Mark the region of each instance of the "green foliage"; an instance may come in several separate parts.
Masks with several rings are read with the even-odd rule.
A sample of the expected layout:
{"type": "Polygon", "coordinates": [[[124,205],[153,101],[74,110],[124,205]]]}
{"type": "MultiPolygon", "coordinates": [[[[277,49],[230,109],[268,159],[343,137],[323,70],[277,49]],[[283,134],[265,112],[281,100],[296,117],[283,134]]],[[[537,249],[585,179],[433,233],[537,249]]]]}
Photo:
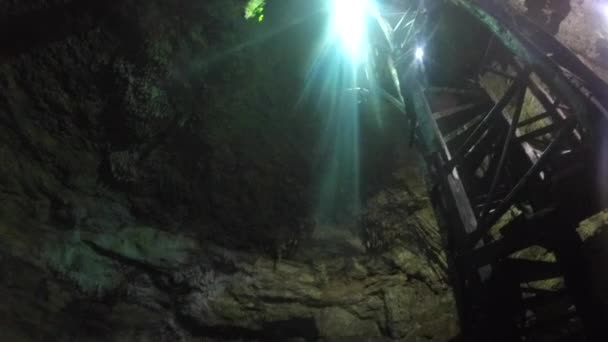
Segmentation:
{"type": "Polygon", "coordinates": [[[266,4],[266,0],[249,0],[245,8],[245,18],[248,19],[257,18],[258,21],[261,22],[264,20],[264,9],[266,4]]]}

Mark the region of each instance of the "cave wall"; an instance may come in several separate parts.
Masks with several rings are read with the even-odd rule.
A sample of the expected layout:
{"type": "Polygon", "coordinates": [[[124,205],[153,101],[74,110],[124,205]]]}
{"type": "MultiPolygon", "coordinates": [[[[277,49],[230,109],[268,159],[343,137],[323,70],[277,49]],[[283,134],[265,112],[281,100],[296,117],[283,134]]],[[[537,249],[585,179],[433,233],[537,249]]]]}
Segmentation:
{"type": "MultiPolygon", "coordinates": [[[[6,14],[1,72],[2,148],[2,185],[6,203],[4,216],[12,216],[18,221],[29,218],[71,229],[75,227],[103,229],[95,220],[103,220],[112,203],[126,208],[115,215],[119,225],[136,218],[173,226],[206,225],[211,237],[230,237],[226,243],[249,245],[271,244],[280,229],[310,215],[314,208],[314,173],[323,167],[318,154],[321,133],[329,115],[326,108],[313,108],[300,100],[316,39],[323,27],[312,13],[314,5],[293,1],[268,8],[264,23],[243,20],[244,1],[187,1],[176,4],[159,1],[135,1],[122,4],[104,4],[92,1],[40,1],[27,4],[7,1],[1,3],[6,14]],[[33,207],[25,204],[26,199],[37,204],[33,207]]],[[[383,133],[377,131],[370,143],[363,146],[361,154],[376,159],[362,162],[374,180],[382,178],[383,167],[394,153],[383,133]]]]}
{"type": "Polygon", "coordinates": [[[601,0],[549,0],[541,1],[519,0],[511,0],[506,3],[510,8],[519,13],[527,16],[542,28],[554,36],[563,44],[574,52],[582,61],[605,81],[608,81],[608,65],[605,60],[608,55],[608,4],[601,0]]]}
{"type": "Polygon", "coordinates": [[[0,199],[0,320],[4,338],[15,341],[90,340],[280,340],[288,338],[328,338],[346,335],[371,338],[444,340],[455,334],[455,316],[440,250],[422,251],[416,245],[427,239],[440,246],[440,239],[425,194],[421,176],[410,170],[417,164],[405,147],[401,122],[386,118],[383,126],[371,117],[362,117],[361,177],[365,232],[361,237],[357,226],[342,230],[355,241],[346,254],[336,241],[315,237],[313,217],[320,173],[328,157],[320,154],[320,135],[330,118],[326,107],[300,101],[323,21],[314,2],[278,1],[266,8],[264,22],[243,20],[244,0],[110,2],[87,0],[1,0],[0,5],[0,199]],[[310,240],[298,255],[285,256],[286,243],[310,240]]]}

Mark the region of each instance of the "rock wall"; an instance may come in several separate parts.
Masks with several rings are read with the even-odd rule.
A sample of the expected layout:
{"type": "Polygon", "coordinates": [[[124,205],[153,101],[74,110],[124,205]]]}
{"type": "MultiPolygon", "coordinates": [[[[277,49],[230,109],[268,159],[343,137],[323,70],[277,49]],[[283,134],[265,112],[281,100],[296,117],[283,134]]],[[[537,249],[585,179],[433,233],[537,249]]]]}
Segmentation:
{"type": "Polygon", "coordinates": [[[429,204],[427,197],[418,197],[410,190],[393,190],[380,194],[370,201],[368,216],[377,212],[392,213],[387,220],[365,219],[366,231],[398,231],[407,239],[397,240],[391,235],[392,244],[384,244],[365,254],[362,240],[345,232],[336,236],[341,227],[331,227],[334,236],[317,234],[290,259],[273,259],[260,254],[224,248],[189,234],[165,231],[159,226],[107,226],[105,231],[58,231],[49,227],[43,230],[35,227],[19,230],[4,222],[0,226],[3,248],[0,258],[0,291],[5,299],[0,306],[0,323],[6,336],[13,340],[36,341],[40,340],[119,341],[146,340],[176,341],[217,340],[317,340],[338,341],[347,338],[358,340],[446,341],[457,333],[454,303],[446,282],[445,256],[438,249],[428,253],[424,246],[441,244],[437,228],[426,204],[402,216],[401,207],[410,208],[417,203],[429,204]],[[392,201],[377,201],[390,195],[396,196],[392,201]],[[401,214],[401,225],[393,220],[401,214]]]}
{"type": "Polygon", "coordinates": [[[575,52],[581,60],[604,80],[608,82],[608,65],[605,60],[608,55],[608,3],[601,0],[550,0],[542,1],[520,0],[509,0],[508,5],[519,13],[525,14],[551,34],[555,35],[560,42],[575,52]]]}
{"type": "Polygon", "coordinates": [[[27,244],[28,235],[12,233],[12,250],[2,252],[0,290],[4,299],[0,308],[0,322],[3,327],[3,335],[15,341],[30,340],[128,341],[133,340],[192,341],[207,338],[215,340],[286,340],[290,338],[335,340],[346,337],[371,340],[396,339],[407,341],[427,340],[444,341],[456,333],[453,302],[443,280],[432,269],[428,261],[403,246],[379,255],[355,255],[329,258],[319,257],[306,261],[277,261],[254,254],[241,253],[210,245],[204,245],[189,237],[165,233],[151,227],[126,227],[110,234],[97,233],[53,235],[45,236],[39,249],[27,244]]]}
{"type": "Polygon", "coordinates": [[[381,129],[367,121],[360,127],[367,140],[361,147],[362,200],[371,199],[362,228],[377,239],[393,239],[389,231],[406,231],[397,242],[366,250],[367,234],[360,235],[356,220],[319,229],[311,219],[314,203],[320,134],[328,121],[324,107],[298,105],[317,38],[323,29],[314,2],[278,1],[266,9],[264,22],[243,20],[244,0],[112,2],[87,0],[0,0],[0,293],[0,325],[4,339],[12,341],[254,340],[325,339],[348,336],[359,339],[444,340],[455,333],[454,311],[440,259],[420,252],[421,239],[441,244],[424,195],[421,176],[406,171],[399,176],[397,161],[413,164],[404,151],[401,123],[393,120],[381,129]],[[392,219],[384,225],[384,212],[392,219]]]}

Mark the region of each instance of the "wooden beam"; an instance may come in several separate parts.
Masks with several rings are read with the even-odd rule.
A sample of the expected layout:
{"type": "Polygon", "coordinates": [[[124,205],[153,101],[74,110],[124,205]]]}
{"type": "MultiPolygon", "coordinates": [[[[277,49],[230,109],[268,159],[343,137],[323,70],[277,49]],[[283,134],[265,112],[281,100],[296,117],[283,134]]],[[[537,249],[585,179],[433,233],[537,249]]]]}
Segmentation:
{"type": "Polygon", "coordinates": [[[510,124],[509,131],[506,138],[494,176],[490,186],[485,204],[480,216],[482,218],[487,215],[489,208],[489,204],[494,198],[495,192],[501,177],[503,168],[510,150],[511,144],[514,138],[521,115],[527,87],[523,87],[520,92],[517,102],[514,116],[510,124]]]}
{"type": "Polygon", "coordinates": [[[474,108],[479,105],[481,104],[479,103],[469,103],[461,105],[460,105],[441,111],[432,113],[434,119],[437,120],[453,116],[454,115],[474,108]]]}
{"type": "Polygon", "coordinates": [[[547,134],[555,132],[557,128],[559,125],[555,124],[551,124],[547,126],[546,126],[525,134],[517,138],[517,141],[520,142],[528,141],[547,134]]]}
{"type": "Polygon", "coordinates": [[[473,248],[489,231],[496,222],[508,211],[516,197],[520,194],[521,190],[528,184],[529,180],[541,170],[548,158],[552,153],[562,142],[568,134],[572,132],[577,122],[574,120],[569,120],[560,130],[553,141],[549,145],[544,152],[536,162],[518,182],[507,196],[495,210],[486,218],[480,222],[480,228],[470,235],[469,248],[473,248]]]}
{"type": "Polygon", "coordinates": [[[501,114],[518,90],[522,85],[523,81],[521,77],[511,85],[503,96],[485,116],[457,151],[452,159],[445,165],[448,172],[462,162],[464,156],[479,138],[494,122],[497,116],[501,114]]]}

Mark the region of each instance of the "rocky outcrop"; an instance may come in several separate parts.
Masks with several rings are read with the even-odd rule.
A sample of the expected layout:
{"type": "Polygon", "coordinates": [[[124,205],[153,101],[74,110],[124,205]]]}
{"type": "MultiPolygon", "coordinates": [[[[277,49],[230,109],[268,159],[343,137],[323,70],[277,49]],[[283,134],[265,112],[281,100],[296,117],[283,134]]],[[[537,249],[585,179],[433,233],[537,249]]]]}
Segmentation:
{"type": "MultiPolygon", "coordinates": [[[[191,340],[199,337],[256,340],[285,340],[289,338],[334,340],[341,337],[374,340],[387,338],[409,341],[425,340],[444,341],[456,333],[453,302],[443,282],[429,271],[428,261],[403,247],[375,256],[364,255],[303,261],[277,261],[258,255],[237,252],[199,242],[193,238],[148,227],[127,227],[111,232],[95,233],[39,235],[37,242],[25,233],[11,233],[11,244],[2,256],[0,287],[5,301],[0,309],[4,331],[17,340],[59,340],[72,338],[80,341],[95,340],[191,340]]],[[[10,228],[4,227],[2,234],[6,237],[10,228]]]]}
{"type": "Polygon", "coordinates": [[[417,168],[410,165],[399,169],[394,176],[398,180],[393,187],[380,191],[369,199],[359,223],[361,241],[369,254],[381,254],[403,246],[423,260],[427,260],[425,264],[415,263],[419,266],[409,265],[417,269],[423,278],[435,279],[437,283],[447,283],[447,274],[448,262],[443,246],[443,235],[440,231],[423,181],[422,175],[417,168]]]}

